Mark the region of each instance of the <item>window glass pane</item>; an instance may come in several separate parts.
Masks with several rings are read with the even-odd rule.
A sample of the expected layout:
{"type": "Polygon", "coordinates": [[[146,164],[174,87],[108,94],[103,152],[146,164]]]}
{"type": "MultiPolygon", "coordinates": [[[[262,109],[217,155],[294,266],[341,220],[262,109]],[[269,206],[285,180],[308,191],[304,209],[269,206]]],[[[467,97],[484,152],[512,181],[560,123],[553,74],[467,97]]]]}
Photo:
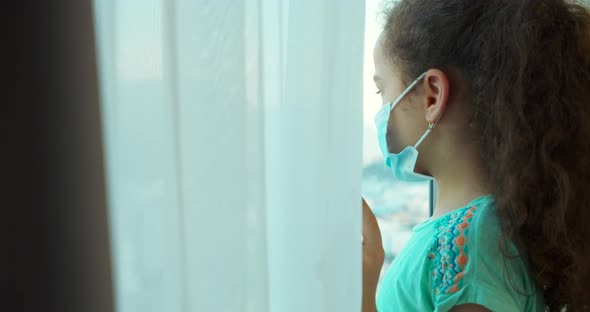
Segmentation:
{"type": "Polygon", "coordinates": [[[382,276],[411,235],[411,230],[413,226],[429,217],[430,197],[430,186],[429,182],[421,183],[407,183],[393,179],[390,169],[386,167],[377,142],[377,133],[374,121],[374,117],[382,105],[381,96],[376,94],[377,90],[372,78],[374,73],[373,52],[374,45],[381,30],[381,25],[378,18],[383,0],[366,0],[365,56],[364,63],[363,150],[363,195],[371,207],[377,218],[382,233],[383,245],[385,253],[385,260],[381,275],[382,276]]]}

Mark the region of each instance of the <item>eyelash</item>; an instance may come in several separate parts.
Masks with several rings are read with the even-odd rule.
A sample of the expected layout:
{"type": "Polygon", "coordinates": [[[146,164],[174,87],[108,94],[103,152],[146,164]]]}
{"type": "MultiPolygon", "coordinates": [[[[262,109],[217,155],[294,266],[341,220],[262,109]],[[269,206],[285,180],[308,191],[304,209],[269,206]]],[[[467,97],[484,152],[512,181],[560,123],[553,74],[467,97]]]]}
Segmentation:
{"type": "Polygon", "coordinates": [[[375,93],[377,94],[381,94],[382,92],[383,91],[379,90],[375,93]]]}

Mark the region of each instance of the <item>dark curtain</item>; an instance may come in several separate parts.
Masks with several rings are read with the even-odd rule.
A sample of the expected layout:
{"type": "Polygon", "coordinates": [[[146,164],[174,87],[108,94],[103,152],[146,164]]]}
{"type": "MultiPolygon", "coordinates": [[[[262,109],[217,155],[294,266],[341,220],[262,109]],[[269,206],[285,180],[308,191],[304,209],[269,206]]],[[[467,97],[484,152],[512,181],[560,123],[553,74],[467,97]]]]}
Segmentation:
{"type": "Polygon", "coordinates": [[[106,200],[94,25],[91,0],[43,0],[39,1],[3,1],[2,10],[3,35],[0,39],[3,65],[0,69],[2,77],[2,143],[1,147],[3,188],[1,215],[2,228],[0,291],[0,311],[113,311],[113,293],[106,200]]]}

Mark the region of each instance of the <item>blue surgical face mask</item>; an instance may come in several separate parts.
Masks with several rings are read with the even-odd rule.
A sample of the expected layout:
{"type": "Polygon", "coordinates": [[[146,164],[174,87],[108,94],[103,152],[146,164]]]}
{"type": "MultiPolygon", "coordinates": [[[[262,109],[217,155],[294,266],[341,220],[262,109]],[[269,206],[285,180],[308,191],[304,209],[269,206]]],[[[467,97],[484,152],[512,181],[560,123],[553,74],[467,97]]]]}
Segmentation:
{"type": "Polygon", "coordinates": [[[387,143],[387,129],[391,113],[404,97],[419,81],[423,79],[426,73],[423,73],[403,91],[393,104],[387,102],[376,115],[375,120],[378,133],[378,139],[380,148],[385,159],[385,163],[392,171],[395,178],[402,181],[411,182],[420,182],[432,180],[434,178],[414,172],[418,156],[417,148],[424,140],[434,127],[436,123],[430,124],[427,130],[414,146],[407,146],[399,153],[390,153],[387,143]]]}

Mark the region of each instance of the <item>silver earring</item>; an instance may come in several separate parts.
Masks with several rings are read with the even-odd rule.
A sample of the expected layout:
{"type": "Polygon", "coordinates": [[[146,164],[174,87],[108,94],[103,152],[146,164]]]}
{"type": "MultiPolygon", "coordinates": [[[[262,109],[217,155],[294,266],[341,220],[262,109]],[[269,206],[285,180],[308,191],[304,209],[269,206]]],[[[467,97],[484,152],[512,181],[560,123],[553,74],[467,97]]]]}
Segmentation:
{"type": "Polygon", "coordinates": [[[429,123],[428,128],[430,130],[432,130],[438,122],[440,118],[440,116],[437,120],[432,123],[429,123]]]}

